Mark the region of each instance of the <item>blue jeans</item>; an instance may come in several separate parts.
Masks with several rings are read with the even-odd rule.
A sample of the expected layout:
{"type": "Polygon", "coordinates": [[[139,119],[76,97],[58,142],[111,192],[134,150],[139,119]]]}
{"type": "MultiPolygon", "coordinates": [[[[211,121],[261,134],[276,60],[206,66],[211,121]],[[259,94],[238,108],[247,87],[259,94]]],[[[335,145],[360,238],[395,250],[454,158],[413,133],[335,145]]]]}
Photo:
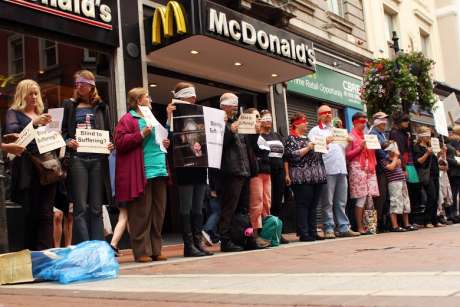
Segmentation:
{"type": "Polygon", "coordinates": [[[347,232],[350,228],[350,223],[345,211],[347,202],[348,192],[348,182],[347,175],[343,174],[339,174],[335,175],[327,175],[327,184],[322,193],[322,202],[324,226],[325,232],[333,232],[337,223],[338,232],[347,232]]]}
{"type": "Polygon", "coordinates": [[[217,235],[217,226],[219,222],[221,212],[220,199],[219,197],[213,198],[215,197],[210,197],[209,202],[209,215],[207,220],[203,228],[203,229],[213,237],[215,238],[217,235]]]}

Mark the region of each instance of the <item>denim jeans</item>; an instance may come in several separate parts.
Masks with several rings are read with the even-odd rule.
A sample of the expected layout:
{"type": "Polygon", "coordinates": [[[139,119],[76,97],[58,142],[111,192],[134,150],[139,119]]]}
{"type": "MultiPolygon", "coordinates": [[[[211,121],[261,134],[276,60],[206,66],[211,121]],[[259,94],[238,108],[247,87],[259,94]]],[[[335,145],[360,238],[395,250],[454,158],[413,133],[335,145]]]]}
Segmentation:
{"type": "Polygon", "coordinates": [[[203,227],[204,230],[211,235],[214,239],[217,235],[217,226],[219,222],[221,212],[220,197],[210,197],[209,202],[209,215],[207,220],[204,226],[203,227]]]}
{"type": "Polygon", "coordinates": [[[337,223],[338,231],[341,232],[347,232],[350,227],[350,223],[346,213],[346,208],[348,192],[348,182],[347,175],[343,174],[339,174],[335,175],[327,175],[327,184],[324,188],[322,194],[322,204],[324,224],[324,228],[325,232],[333,232],[335,229],[335,222],[337,223]]]}
{"type": "Polygon", "coordinates": [[[73,231],[74,241],[76,244],[90,240],[104,240],[102,213],[103,192],[102,165],[100,158],[83,158],[74,156],[71,161],[70,171],[71,177],[72,193],[74,197],[74,222],[73,231]]]}

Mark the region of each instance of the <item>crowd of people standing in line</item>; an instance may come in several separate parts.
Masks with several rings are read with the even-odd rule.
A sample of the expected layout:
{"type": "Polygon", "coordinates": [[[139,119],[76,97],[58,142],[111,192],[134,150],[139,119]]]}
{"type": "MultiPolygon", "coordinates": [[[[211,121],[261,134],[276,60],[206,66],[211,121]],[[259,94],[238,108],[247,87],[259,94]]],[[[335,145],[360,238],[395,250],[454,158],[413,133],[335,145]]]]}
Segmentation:
{"type": "MultiPolygon", "coordinates": [[[[274,132],[271,111],[249,108],[243,112],[256,115],[256,134],[238,134],[238,97],[231,92],[220,96],[220,109],[225,112],[225,127],[220,170],[202,167],[176,167],[168,164],[167,154],[161,149],[170,147],[170,136],[159,144],[155,137],[155,128],[148,124],[139,107],[151,107],[151,100],[147,88],[133,88],[128,93],[128,112],[121,117],[113,131],[109,107],[98,94],[94,76],[89,70],[76,72],[74,97],[63,102],[62,135],[66,143],[65,165],[68,174],[65,180],[50,184],[42,184],[32,158],[40,153],[34,140],[25,148],[10,142],[30,123],[35,127],[47,125],[53,119],[45,111],[38,84],[32,80],[23,80],[17,86],[13,104],[6,114],[6,132],[1,149],[17,156],[12,162],[12,199],[24,207],[25,227],[25,247],[34,250],[43,250],[60,244],[62,216],[65,215],[65,245],[91,240],[104,240],[102,212],[103,204],[117,206],[121,213],[110,245],[118,253],[117,245],[124,231],[128,228],[135,261],[142,262],[166,260],[162,252],[162,232],[167,200],[168,178],[172,176],[177,186],[185,257],[212,256],[207,247],[220,241],[221,252],[235,252],[247,249],[232,238],[233,222],[236,213],[246,215],[251,228],[252,248],[268,248],[271,242],[262,238],[263,218],[271,215],[281,216],[286,188],[293,190],[296,208],[296,229],[300,241],[353,237],[372,233],[366,222],[366,210],[377,209],[378,230],[400,232],[416,230],[420,227],[442,227],[449,221],[459,222],[458,197],[460,186],[460,127],[455,126],[448,143],[436,155],[431,146],[432,130],[427,127],[419,127],[415,143],[410,132],[408,115],[398,112],[392,115],[393,128],[387,134],[389,116],[381,111],[373,115],[370,128],[366,114],[359,112],[352,117],[353,128],[345,143],[335,142],[334,127],[341,125],[340,120],[333,119],[331,107],[324,105],[318,108],[318,124],[308,132],[308,119],[304,113],[296,113],[290,120],[290,133],[286,138],[274,132]],[[78,152],[75,129],[96,129],[109,131],[110,139],[106,149],[117,152],[111,181],[108,154],[78,152]],[[378,150],[368,149],[364,134],[376,135],[381,146],[378,150]],[[319,138],[326,138],[327,153],[316,152],[314,141],[319,138]],[[209,199],[208,220],[204,220],[205,199],[209,199]],[[350,201],[354,207],[354,216],[347,215],[347,205],[350,201]],[[418,215],[410,213],[414,211],[423,211],[418,215]],[[357,226],[353,231],[350,220],[357,226]]],[[[179,82],[173,90],[174,98],[193,105],[199,100],[193,83],[179,82]]],[[[172,102],[166,107],[168,131],[176,106],[172,102]]],[[[281,244],[290,242],[281,236],[281,244]]]]}

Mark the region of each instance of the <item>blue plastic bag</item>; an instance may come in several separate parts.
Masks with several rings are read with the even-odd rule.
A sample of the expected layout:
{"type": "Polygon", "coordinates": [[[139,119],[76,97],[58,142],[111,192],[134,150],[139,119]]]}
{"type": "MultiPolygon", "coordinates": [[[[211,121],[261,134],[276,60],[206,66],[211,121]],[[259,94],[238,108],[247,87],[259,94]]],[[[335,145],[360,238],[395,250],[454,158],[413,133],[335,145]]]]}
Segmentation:
{"type": "Polygon", "coordinates": [[[87,281],[114,278],[118,276],[119,266],[112,249],[106,241],[88,241],[66,248],[59,248],[42,251],[32,252],[32,265],[33,277],[40,280],[55,281],[64,284],[79,281],[87,281]]]}

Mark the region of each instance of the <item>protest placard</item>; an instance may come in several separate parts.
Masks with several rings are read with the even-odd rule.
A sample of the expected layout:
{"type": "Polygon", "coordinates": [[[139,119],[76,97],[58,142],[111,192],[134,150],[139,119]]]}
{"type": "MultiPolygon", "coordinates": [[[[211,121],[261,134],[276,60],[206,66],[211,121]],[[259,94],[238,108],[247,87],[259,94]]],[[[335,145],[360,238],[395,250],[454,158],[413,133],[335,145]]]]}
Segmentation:
{"type": "Polygon", "coordinates": [[[35,140],[40,154],[55,150],[66,146],[65,142],[60,133],[54,131],[50,131],[44,127],[36,129],[36,135],[35,140]]]}
{"type": "Polygon", "coordinates": [[[314,146],[314,151],[320,153],[328,153],[327,142],[327,137],[320,136],[316,136],[313,140],[314,146]]]}
{"type": "Polygon", "coordinates": [[[440,143],[438,138],[431,138],[431,147],[433,151],[433,153],[437,155],[437,154],[442,151],[441,150],[440,143]]]}
{"type": "Polygon", "coordinates": [[[109,132],[104,130],[88,129],[76,129],[76,140],[79,145],[77,148],[77,152],[92,153],[110,154],[108,147],[108,145],[110,142],[109,132]]]}
{"type": "Polygon", "coordinates": [[[152,127],[156,127],[160,124],[151,111],[151,110],[149,107],[145,106],[138,106],[148,126],[152,127]]]}
{"type": "Polygon", "coordinates": [[[333,128],[333,143],[335,144],[339,144],[347,146],[348,144],[348,137],[349,137],[347,129],[333,128]]]}
{"type": "Polygon", "coordinates": [[[256,125],[257,119],[256,114],[252,114],[242,113],[239,118],[238,121],[238,133],[241,134],[256,134],[256,125]]]}
{"type": "Polygon", "coordinates": [[[364,135],[365,140],[367,148],[376,150],[381,149],[381,146],[378,139],[376,135],[364,135]]]}
{"type": "Polygon", "coordinates": [[[51,117],[52,121],[46,126],[48,131],[55,131],[59,133],[61,132],[64,109],[65,108],[50,108],[52,109],[48,109],[48,113],[51,117]]]}
{"type": "MultiPolygon", "coordinates": [[[[31,142],[35,139],[36,133],[36,132],[33,126],[33,122],[31,121],[19,134],[18,138],[14,143],[22,146],[25,147],[31,142]]],[[[8,154],[7,157],[11,160],[15,158],[15,155],[11,154],[8,154]]]]}
{"type": "Polygon", "coordinates": [[[441,135],[448,137],[449,136],[448,131],[448,122],[446,117],[446,113],[444,108],[444,104],[440,101],[437,101],[433,107],[432,110],[435,127],[436,131],[441,135]]]}
{"type": "Polygon", "coordinates": [[[443,100],[444,109],[446,118],[448,123],[452,126],[456,125],[455,124],[455,121],[459,119],[460,117],[460,107],[455,93],[451,93],[448,97],[443,100]]]}

